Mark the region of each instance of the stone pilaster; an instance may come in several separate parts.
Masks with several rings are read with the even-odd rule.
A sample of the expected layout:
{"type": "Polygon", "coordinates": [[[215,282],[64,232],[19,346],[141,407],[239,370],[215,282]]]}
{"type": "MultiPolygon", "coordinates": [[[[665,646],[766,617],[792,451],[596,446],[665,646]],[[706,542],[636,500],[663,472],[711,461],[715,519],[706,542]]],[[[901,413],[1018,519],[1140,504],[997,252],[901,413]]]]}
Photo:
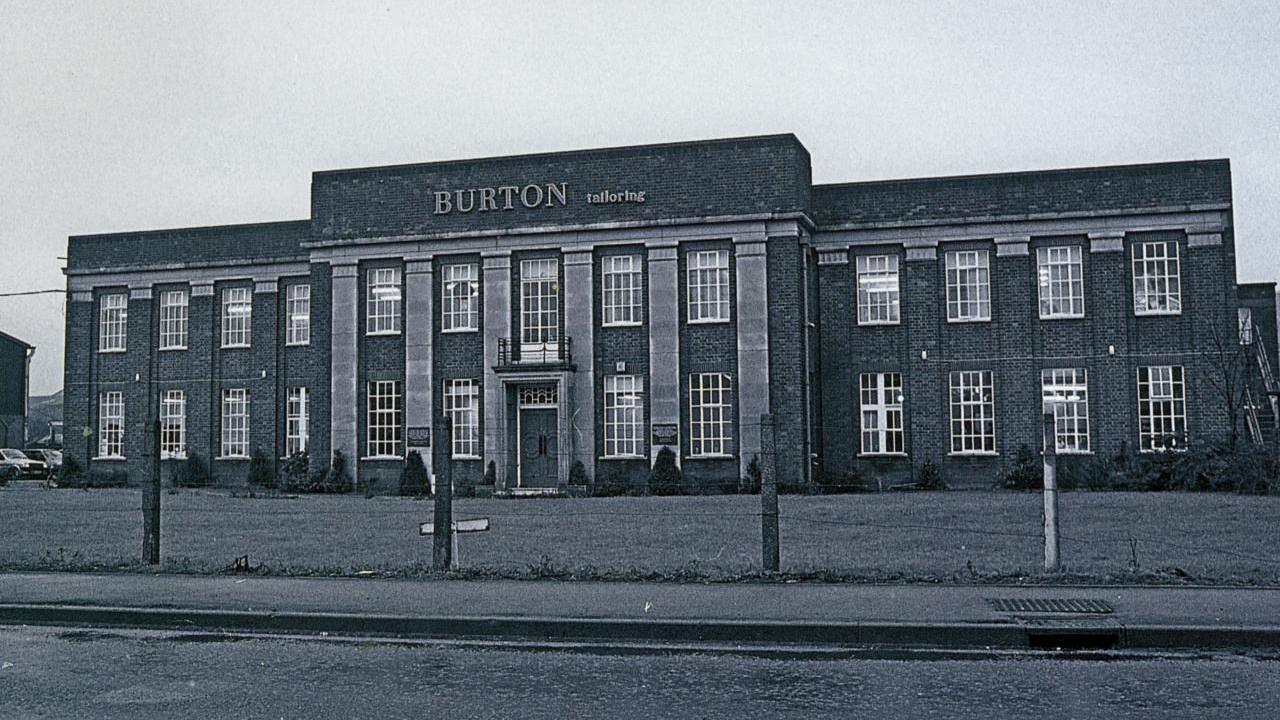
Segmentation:
{"type": "Polygon", "coordinates": [[[332,271],[331,377],[331,449],[345,454],[354,480],[358,472],[359,461],[357,436],[359,399],[357,386],[359,287],[357,265],[353,261],[342,264],[333,264],[332,271]]]}
{"type": "MultiPolygon", "coordinates": [[[[680,424],[679,309],[678,302],[679,297],[677,251],[675,243],[652,244],[648,248],[647,276],[649,285],[649,299],[648,316],[650,327],[650,427],[658,425],[675,426],[677,433],[673,447],[677,463],[681,462],[680,424]]],[[[650,441],[651,463],[661,447],[650,441]]]]}
{"type": "MultiPolygon", "coordinates": [[[[564,294],[565,334],[571,340],[573,359],[577,369],[571,376],[570,394],[573,404],[569,407],[573,459],[581,461],[590,478],[594,476],[595,457],[594,346],[594,301],[595,297],[592,250],[568,252],[564,253],[564,294]]],[[[569,398],[562,398],[562,405],[569,398]]]]}
{"type": "Polygon", "coordinates": [[[507,444],[505,391],[494,370],[497,360],[499,340],[508,336],[511,329],[511,259],[509,250],[483,254],[483,329],[484,355],[482,412],[483,454],[485,462],[495,462],[496,486],[501,489],[514,484],[514,478],[509,478],[507,444]]]}
{"type": "Polygon", "coordinates": [[[409,450],[419,450],[429,475],[433,473],[433,454],[426,445],[412,443],[408,433],[408,428],[426,428],[426,438],[431,438],[431,428],[434,424],[433,401],[434,380],[432,363],[434,298],[433,265],[430,256],[406,258],[405,271],[405,394],[406,456],[409,450]]]}
{"type": "Polygon", "coordinates": [[[769,312],[768,303],[768,277],[765,237],[748,236],[734,239],[736,274],[738,397],[738,424],[741,436],[738,443],[740,472],[744,477],[752,457],[759,456],[762,451],[760,417],[770,411],[769,312]]]}

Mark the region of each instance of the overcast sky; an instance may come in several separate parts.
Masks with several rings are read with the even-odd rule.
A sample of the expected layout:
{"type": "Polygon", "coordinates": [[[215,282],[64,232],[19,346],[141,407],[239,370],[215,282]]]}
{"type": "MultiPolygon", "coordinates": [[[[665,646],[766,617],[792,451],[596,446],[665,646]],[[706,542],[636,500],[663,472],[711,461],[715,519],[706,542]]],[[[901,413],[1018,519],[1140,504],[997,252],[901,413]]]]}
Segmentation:
{"type": "MultiPolygon", "coordinates": [[[[68,234],[306,218],[312,170],[793,131],[811,151],[815,183],[1214,157],[1232,159],[1241,281],[1280,279],[1280,254],[1272,250],[1280,225],[1280,15],[1275,2],[1171,3],[782,3],[558,4],[538,2],[431,3],[63,3],[2,1],[0,17],[0,292],[64,287],[62,263],[68,234]]],[[[0,329],[37,345],[31,391],[43,395],[61,388],[63,299],[58,295],[0,299],[0,329]]]]}

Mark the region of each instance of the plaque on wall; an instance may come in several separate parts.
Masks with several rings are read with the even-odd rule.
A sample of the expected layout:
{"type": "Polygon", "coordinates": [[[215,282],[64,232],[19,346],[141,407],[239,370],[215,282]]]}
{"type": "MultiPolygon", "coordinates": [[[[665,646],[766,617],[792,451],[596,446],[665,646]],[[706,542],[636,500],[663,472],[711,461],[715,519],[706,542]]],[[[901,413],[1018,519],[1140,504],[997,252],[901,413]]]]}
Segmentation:
{"type": "Polygon", "coordinates": [[[407,445],[413,447],[431,447],[431,428],[428,426],[409,426],[407,429],[407,445]]]}
{"type": "Polygon", "coordinates": [[[678,439],[678,431],[677,424],[673,423],[656,423],[652,425],[652,442],[654,446],[676,446],[678,439]]]}

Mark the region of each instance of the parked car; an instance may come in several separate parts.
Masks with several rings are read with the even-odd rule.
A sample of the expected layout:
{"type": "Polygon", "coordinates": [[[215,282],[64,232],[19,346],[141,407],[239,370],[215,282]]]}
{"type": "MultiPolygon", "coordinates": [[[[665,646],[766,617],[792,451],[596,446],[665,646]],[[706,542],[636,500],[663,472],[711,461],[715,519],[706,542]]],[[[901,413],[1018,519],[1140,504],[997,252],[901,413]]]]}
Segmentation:
{"type": "Polygon", "coordinates": [[[30,459],[20,450],[8,448],[0,448],[0,458],[7,464],[17,469],[21,477],[31,479],[46,479],[49,469],[43,461],[30,459]]]}
{"type": "Polygon", "coordinates": [[[46,466],[46,478],[52,478],[58,476],[62,465],[62,454],[60,450],[40,448],[29,448],[22,451],[29,459],[44,462],[46,466]]]}

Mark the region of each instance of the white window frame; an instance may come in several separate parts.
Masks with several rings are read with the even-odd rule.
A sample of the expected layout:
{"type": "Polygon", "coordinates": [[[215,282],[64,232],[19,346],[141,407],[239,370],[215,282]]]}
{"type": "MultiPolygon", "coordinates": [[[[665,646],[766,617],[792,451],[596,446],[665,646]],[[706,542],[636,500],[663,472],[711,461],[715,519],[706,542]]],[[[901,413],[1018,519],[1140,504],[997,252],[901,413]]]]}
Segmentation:
{"type": "Polygon", "coordinates": [[[108,293],[99,297],[99,342],[98,349],[100,353],[127,352],[127,333],[128,295],[124,293],[108,293]]]}
{"type": "Polygon", "coordinates": [[[394,380],[377,380],[368,382],[366,396],[366,459],[402,458],[401,448],[403,419],[401,391],[401,382],[394,380]]]}
{"type": "Polygon", "coordinates": [[[1070,245],[1037,247],[1037,278],[1040,319],[1071,319],[1084,317],[1085,311],[1084,300],[1083,253],[1081,245],[1070,245]]]}
{"type": "Polygon", "coordinates": [[[643,321],[642,299],[643,295],[643,278],[641,257],[635,253],[624,255],[606,255],[602,257],[601,291],[602,295],[602,327],[616,327],[639,326],[643,321]]]}
{"type": "Polygon", "coordinates": [[[286,286],[286,346],[305,346],[310,344],[311,314],[311,286],[307,283],[291,283],[286,286]]]}
{"type": "Polygon", "coordinates": [[[1237,312],[1238,334],[1239,344],[1247,346],[1252,345],[1255,335],[1252,316],[1252,308],[1246,307],[1238,307],[1237,312]]]}
{"type": "Polygon", "coordinates": [[[221,315],[221,348],[249,348],[251,343],[252,311],[252,287],[240,286],[242,287],[226,287],[222,289],[221,315]]]}
{"type": "Polygon", "coordinates": [[[693,324],[730,322],[731,317],[729,267],[729,251],[724,249],[691,251],[687,255],[687,322],[693,324]]]}
{"type": "Polygon", "coordinates": [[[950,436],[950,455],[980,455],[987,456],[997,454],[994,381],[992,371],[986,370],[952,371],[949,378],[950,436]]]}
{"type": "Polygon", "coordinates": [[[479,384],[473,379],[449,379],[444,382],[443,405],[443,413],[452,420],[450,449],[451,457],[455,459],[480,459],[479,406],[479,384]]]}
{"type": "Polygon", "coordinates": [[[549,359],[559,359],[560,345],[560,301],[559,264],[557,258],[538,258],[520,261],[520,360],[530,362],[544,362],[549,359]]]}
{"type": "Polygon", "coordinates": [[[902,375],[897,372],[882,373],[864,373],[859,376],[860,434],[860,454],[866,456],[906,456],[902,375]]]}
{"type": "Polygon", "coordinates": [[[1046,368],[1041,370],[1042,402],[1042,413],[1052,413],[1054,420],[1054,440],[1056,454],[1091,454],[1089,410],[1088,405],[1088,374],[1086,368],[1046,368]]]}
{"type": "Polygon", "coordinates": [[[188,343],[189,295],[187,290],[164,290],[159,293],[159,350],[186,350],[188,343]]]}
{"type": "Polygon", "coordinates": [[[1174,240],[1140,241],[1132,243],[1133,304],[1135,316],[1180,315],[1182,311],[1179,243],[1174,240]]]}
{"type": "Polygon", "coordinates": [[[160,426],[160,455],[162,459],[185,459],[187,455],[186,448],[186,413],[185,394],[183,390],[166,390],[161,393],[159,414],[160,426]]]}
{"type": "Polygon", "coordinates": [[[250,396],[248,388],[229,388],[221,391],[220,433],[220,450],[219,459],[247,459],[249,455],[250,429],[250,396]]]}
{"type": "Polygon", "coordinates": [[[307,451],[309,443],[309,392],[307,387],[299,386],[287,388],[286,399],[286,437],[285,454],[287,458],[295,453],[307,451]]]}
{"type": "Polygon", "coordinates": [[[694,373],[689,375],[689,416],[690,458],[732,457],[733,427],[733,389],[731,376],[725,373],[694,373]]]}
{"type": "Polygon", "coordinates": [[[374,336],[383,335],[398,335],[401,331],[401,314],[402,304],[401,271],[399,267],[378,267],[366,269],[366,335],[374,336]]]}
{"type": "Polygon", "coordinates": [[[1185,372],[1183,366],[1139,366],[1137,371],[1139,450],[1145,453],[1172,450],[1185,450],[1187,424],[1185,372]],[[1174,439],[1168,446],[1163,442],[1167,437],[1174,439]]]}
{"type": "Polygon", "coordinates": [[[953,250],[945,253],[945,262],[947,319],[948,323],[989,322],[991,318],[990,252],[984,249],[978,250],[953,250]]]}
{"type": "Polygon", "coordinates": [[[124,435],[124,400],[122,391],[105,391],[100,394],[98,412],[98,459],[124,459],[123,445],[124,435]]]}
{"type": "Polygon", "coordinates": [[[897,255],[860,255],[856,257],[856,276],[858,309],[857,324],[861,326],[878,325],[896,325],[901,323],[899,259],[897,255]]]}
{"type": "Polygon", "coordinates": [[[609,458],[639,458],[645,456],[644,391],[644,378],[636,375],[625,374],[621,375],[606,375],[604,379],[604,457],[609,458]]]}
{"type": "Polygon", "coordinates": [[[479,330],[479,286],[478,267],[475,263],[443,264],[441,270],[441,327],[443,333],[474,332],[479,330]]]}

